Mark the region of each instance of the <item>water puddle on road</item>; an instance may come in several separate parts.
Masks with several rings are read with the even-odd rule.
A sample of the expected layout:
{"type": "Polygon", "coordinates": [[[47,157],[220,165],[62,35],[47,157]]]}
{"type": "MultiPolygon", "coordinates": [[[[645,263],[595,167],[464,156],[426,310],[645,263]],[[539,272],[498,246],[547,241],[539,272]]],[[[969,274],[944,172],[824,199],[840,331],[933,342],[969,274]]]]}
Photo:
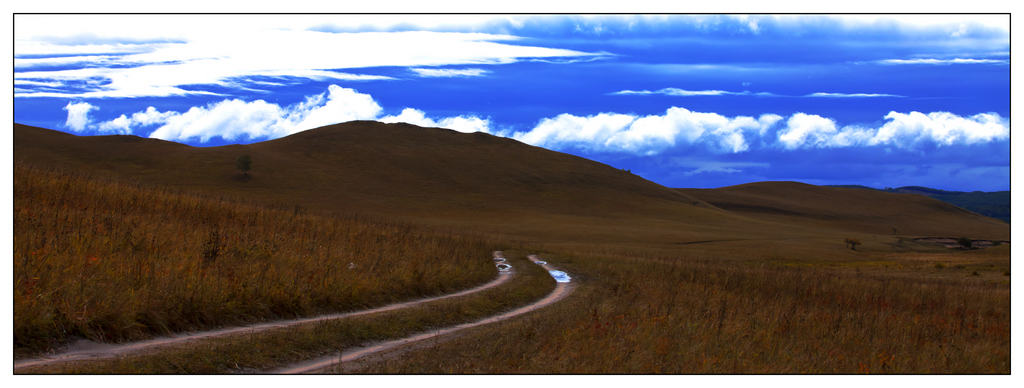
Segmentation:
{"type": "Polygon", "coordinates": [[[561,283],[569,283],[571,279],[569,275],[566,273],[562,271],[554,270],[550,270],[549,273],[555,278],[556,282],[561,283]]]}

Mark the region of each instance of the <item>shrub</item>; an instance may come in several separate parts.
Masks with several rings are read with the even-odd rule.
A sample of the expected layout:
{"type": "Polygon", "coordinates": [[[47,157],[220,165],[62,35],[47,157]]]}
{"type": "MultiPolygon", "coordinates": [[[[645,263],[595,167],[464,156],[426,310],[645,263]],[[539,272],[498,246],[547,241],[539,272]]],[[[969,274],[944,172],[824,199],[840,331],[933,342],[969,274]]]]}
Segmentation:
{"type": "Polygon", "coordinates": [[[251,168],[252,162],[250,154],[243,154],[238,157],[236,161],[236,168],[240,171],[245,175],[247,175],[247,173],[251,168]]]}
{"type": "Polygon", "coordinates": [[[852,250],[857,250],[854,248],[858,245],[862,245],[862,244],[858,239],[854,238],[847,238],[844,240],[845,244],[850,246],[852,250]]]}

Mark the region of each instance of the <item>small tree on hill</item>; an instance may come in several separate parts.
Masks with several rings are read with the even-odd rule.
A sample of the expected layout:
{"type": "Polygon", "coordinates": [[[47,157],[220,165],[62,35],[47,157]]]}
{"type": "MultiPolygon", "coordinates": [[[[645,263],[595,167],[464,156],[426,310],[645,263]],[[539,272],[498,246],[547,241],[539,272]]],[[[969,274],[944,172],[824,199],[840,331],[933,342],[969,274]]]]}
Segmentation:
{"type": "Polygon", "coordinates": [[[852,250],[856,250],[855,247],[862,244],[858,239],[854,238],[847,238],[844,240],[845,244],[850,246],[852,250]]]}
{"type": "Polygon", "coordinates": [[[966,249],[971,249],[973,245],[972,241],[970,238],[964,237],[960,237],[957,241],[957,243],[966,249]]]}
{"type": "Polygon", "coordinates": [[[251,169],[251,158],[249,154],[240,155],[236,161],[236,167],[239,171],[243,172],[243,174],[247,176],[247,172],[251,169]]]}

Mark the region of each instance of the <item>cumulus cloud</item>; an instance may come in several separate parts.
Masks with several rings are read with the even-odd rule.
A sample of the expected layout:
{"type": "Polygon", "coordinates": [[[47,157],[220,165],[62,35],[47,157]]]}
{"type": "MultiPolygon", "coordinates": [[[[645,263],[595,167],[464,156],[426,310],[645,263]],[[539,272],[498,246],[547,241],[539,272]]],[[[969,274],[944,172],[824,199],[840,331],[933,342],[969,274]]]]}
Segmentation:
{"type": "MultiPolygon", "coordinates": [[[[787,117],[769,113],[756,117],[744,116],[728,117],[715,113],[691,111],[680,107],[671,107],[661,114],[643,116],[610,112],[587,116],[578,116],[567,113],[542,119],[530,130],[501,134],[529,144],[552,149],[577,149],[589,152],[606,152],[653,155],[675,148],[697,149],[716,154],[738,153],[767,148],[786,150],[881,146],[915,150],[927,145],[940,146],[967,145],[1009,140],[1009,120],[995,113],[983,113],[965,117],[947,112],[891,112],[884,117],[886,123],[876,128],[855,124],[840,126],[834,119],[800,112],[787,117]]],[[[433,118],[416,108],[404,108],[399,115],[382,116],[383,110],[372,96],[332,84],[325,93],[305,97],[304,101],[284,107],[261,100],[249,101],[230,99],[192,108],[184,112],[162,111],[153,108],[94,124],[88,113],[99,108],[86,102],[70,102],[64,108],[68,113],[66,127],[78,133],[90,129],[103,133],[141,133],[142,129],[156,127],[148,136],[167,140],[208,142],[212,138],[252,140],[277,138],[316,127],[355,120],[376,120],[387,123],[404,122],[421,126],[446,128],[462,132],[494,133],[490,120],[472,115],[433,118]]]]}
{"type": "Polygon", "coordinates": [[[983,113],[968,117],[961,117],[948,112],[934,112],[926,114],[918,112],[911,112],[907,114],[895,112],[890,112],[885,118],[890,121],[885,123],[869,141],[869,145],[891,144],[905,148],[909,148],[921,142],[927,141],[942,146],[947,146],[957,144],[972,144],[1004,140],[1009,139],[1009,121],[995,113],[983,113]]]}
{"type": "Polygon", "coordinates": [[[304,101],[284,107],[261,100],[251,101],[228,99],[197,107],[193,107],[184,112],[162,112],[154,107],[93,125],[88,116],[88,111],[97,108],[87,103],[68,103],[68,127],[78,132],[90,128],[100,132],[128,134],[147,128],[157,127],[147,136],[154,138],[176,141],[190,141],[197,140],[202,143],[218,137],[229,141],[249,139],[271,139],[286,136],[300,131],[332,124],[356,120],[378,120],[384,122],[407,122],[416,125],[447,128],[463,132],[490,132],[490,121],[473,116],[461,116],[432,119],[417,109],[407,108],[400,115],[380,117],[384,110],[370,95],[361,93],[353,89],[330,85],[327,92],[306,97],[304,101]]]}
{"type": "Polygon", "coordinates": [[[565,114],[552,118],[542,119],[536,127],[527,132],[517,132],[511,137],[529,144],[551,148],[573,147],[595,152],[624,152],[651,155],[656,154],[667,148],[682,145],[702,144],[714,153],[741,152],[749,148],[745,133],[749,132],[760,133],[778,121],[774,115],[758,119],[742,116],[731,118],[713,113],[693,112],[683,108],[672,107],[663,115],[652,115],[641,117],[634,115],[607,113],[584,117],[565,114]]]}
{"type": "Polygon", "coordinates": [[[838,128],[834,120],[815,115],[798,113],[791,116],[786,127],[778,133],[777,143],[780,147],[791,150],[801,148],[828,148],[862,146],[894,146],[901,149],[916,149],[925,144],[933,144],[937,146],[967,145],[1005,140],[1009,139],[1009,121],[995,113],[985,113],[967,117],[963,117],[947,112],[934,112],[927,114],[916,112],[905,113],[891,112],[884,117],[888,121],[877,129],[867,128],[856,125],[850,125],[838,128]]]}
{"type": "Polygon", "coordinates": [[[96,125],[96,129],[101,132],[112,132],[120,134],[132,134],[132,127],[146,127],[165,122],[172,116],[176,115],[176,112],[160,112],[153,107],[148,107],[145,111],[133,113],[131,116],[122,115],[112,120],[100,123],[96,125]]]}
{"type": "Polygon", "coordinates": [[[993,112],[964,117],[946,112],[921,113],[917,112],[906,113],[891,112],[885,117],[888,121],[879,128],[871,128],[856,124],[839,126],[834,119],[806,113],[795,113],[787,118],[774,114],[764,114],[757,118],[745,116],[728,117],[713,113],[695,112],[673,106],[662,115],[638,116],[629,114],[607,113],[583,117],[565,114],[543,119],[532,130],[516,132],[511,137],[529,144],[554,149],[578,149],[590,152],[612,152],[642,155],[655,155],[671,148],[696,146],[705,151],[718,154],[743,152],[757,149],[772,148],[787,150],[883,146],[915,150],[926,144],[940,146],[967,145],[1005,140],[1009,139],[1009,121],[993,112]]]}
{"type": "Polygon", "coordinates": [[[68,114],[65,126],[70,129],[76,132],[82,132],[92,122],[88,115],[89,111],[96,109],[100,109],[86,102],[70,102],[62,109],[68,111],[68,114]]]}
{"type": "Polygon", "coordinates": [[[412,68],[411,70],[415,72],[422,77],[467,77],[480,76],[489,72],[486,70],[477,68],[457,69],[441,69],[419,68],[412,68]]]}
{"type": "Polygon", "coordinates": [[[251,139],[276,138],[289,135],[304,130],[337,123],[355,120],[371,120],[377,118],[383,109],[368,95],[360,93],[353,89],[331,85],[326,93],[307,97],[305,101],[285,107],[259,100],[248,102],[236,99],[225,100],[202,107],[194,107],[183,113],[168,115],[160,127],[148,136],[168,140],[177,140],[181,141],[198,138],[200,142],[206,142],[215,136],[230,140],[247,138],[251,139]]]}
{"type": "Polygon", "coordinates": [[[389,123],[395,123],[402,122],[416,125],[424,127],[437,127],[450,129],[465,133],[478,132],[490,133],[489,121],[475,116],[460,116],[443,118],[437,121],[426,117],[424,112],[417,109],[409,108],[405,108],[398,116],[387,116],[379,119],[378,121],[389,123]]]}

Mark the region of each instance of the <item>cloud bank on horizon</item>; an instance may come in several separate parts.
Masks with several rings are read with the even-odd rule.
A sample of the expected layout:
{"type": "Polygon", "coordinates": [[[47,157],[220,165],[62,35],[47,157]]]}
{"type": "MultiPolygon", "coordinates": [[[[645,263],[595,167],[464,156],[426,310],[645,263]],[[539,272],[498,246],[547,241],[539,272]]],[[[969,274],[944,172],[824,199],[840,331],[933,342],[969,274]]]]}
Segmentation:
{"type": "MultiPolygon", "coordinates": [[[[576,148],[589,151],[652,155],[678,144],[697,145],[716,153],[737,153],[749,150],[752,145],[785,149],[869,146],[888,146],[910,149],[924,143],[940,146],[965,145],[1009,139],[1009,121],[995,113],[984,113],[964,118],[947,112],[909,113],[891,112],[885,116],[886,123],[877,129],[852,125],[839,128],[833,119],[797,112],[785,120],[777,114],[763,114],[757,118],[742,116],[730,118],[714,113],[692,112],[684,108],[671,107],[662,115],[639,116],[630,114],[606,113],[583,117],[565,114],[543,119],[529,131],[499,134],[533,145],[554,149],[576,148]]],[[[98,108],[86,102],[70,103],[64,108],[69,112],[65,127],[77,133],[90,129],[103,133],[131,134],[146,127],[156,127],[148,137],[187,143],[197,141],[203,144],[216,136],[230,141],[239,140],[259,141],[283,137],[300,131],[353,120],[373,120],[389,123],[403,122],[426,127],[442,127],[466,133],[479,132],[492,133],[490,120],[474,116],[461,116],[432,119],[416,108],[406,108],[398,115],[382,116],[383,108],[369,95],[331,84],[326,93],[306,97],[304,102],[284,107],[262,101],[224,100],[201,107],[194,107],[183,113],[171,111],[161,112],[153,108],[93,124],[87,113],[98,108]]]]}
{"type": "Polygon", "coordinates": [[[488,133],[622,167],[669,187],[714,187],[760,180],[796,180],[814,184],[921,185],[948,189],[1009,190],[1009,15],[792,16],[658,15],[545,16],[453,15],[15,15],[15,121],[82,134],[131,134],[206,146],[267,140],[326,125],[353,120],[374,120],[488,133]]]}

